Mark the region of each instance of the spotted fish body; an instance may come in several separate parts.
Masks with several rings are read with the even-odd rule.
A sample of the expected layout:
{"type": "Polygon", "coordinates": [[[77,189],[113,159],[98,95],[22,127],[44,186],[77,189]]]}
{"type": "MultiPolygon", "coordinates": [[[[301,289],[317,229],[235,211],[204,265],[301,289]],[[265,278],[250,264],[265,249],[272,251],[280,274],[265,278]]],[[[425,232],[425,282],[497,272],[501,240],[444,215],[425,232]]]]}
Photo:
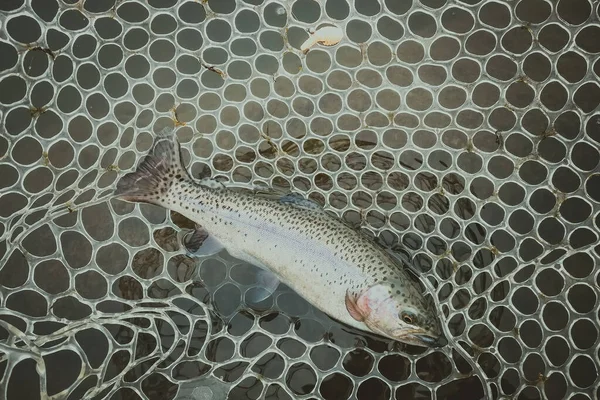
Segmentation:
{"type": "Polygon", "coordinates": [[[222,244],[232,256],[266,268],[313,305],[337,320],[361,330],[374,332],[404,342],[422,345],[432,345],[441,334],[439,322],[431,303],[426,301],[409,276],[386,251],[370,239],[311,202],[292,196],[286,196],[279,199],[257,195],[250,191],[231,190],[214,184],[198,183],[190,178],[181,164],[178,143],[170,140],[159,140],[152,153],[138,167],[137,171],[127,175],[119,181],[116,194],[125,200],[152,203],[177,212],[198,223],[215,239],[222,244]],[[402,321],[403,312],[418,321],[411,324],[402,321]]]}

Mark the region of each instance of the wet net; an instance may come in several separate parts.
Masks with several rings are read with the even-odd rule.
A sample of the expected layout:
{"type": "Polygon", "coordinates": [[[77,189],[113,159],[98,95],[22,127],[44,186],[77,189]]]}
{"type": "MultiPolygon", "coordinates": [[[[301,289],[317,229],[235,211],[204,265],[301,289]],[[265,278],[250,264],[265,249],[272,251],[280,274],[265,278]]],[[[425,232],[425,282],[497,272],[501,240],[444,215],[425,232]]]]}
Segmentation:
{"type": "Polygon", "coordinates": [[[478,399],[483,397],[526,399],[598,398],[599,328],[600,112],[600,33],[598,1],[579,0],[462,1],[416,0],[179,1],[173,0],[4,0],[0,1],[0,396],[4,399],[299,399],[478,399]],[[190,257],[180,243],[193,223],[159,207],[126,203],[110,198],[117,179],[132,169],[151,146],[154,135],[167,129],[179,137],[188,167],[195,178],[209,176],[239,184],[261,184],[299,192],[390,245],[402,245],[431,284],[452,345],[442,349],[424,349],[396,343],[347,328],[323,315],[285,286],[257,305],[246,301],[247,292],[257,286],[256,268],[222,253],[208,258],[190,257]],[[315,45],[306,55],[298,49],[324,22],[343,28],[344,38],[334,46],[315,45]]]}

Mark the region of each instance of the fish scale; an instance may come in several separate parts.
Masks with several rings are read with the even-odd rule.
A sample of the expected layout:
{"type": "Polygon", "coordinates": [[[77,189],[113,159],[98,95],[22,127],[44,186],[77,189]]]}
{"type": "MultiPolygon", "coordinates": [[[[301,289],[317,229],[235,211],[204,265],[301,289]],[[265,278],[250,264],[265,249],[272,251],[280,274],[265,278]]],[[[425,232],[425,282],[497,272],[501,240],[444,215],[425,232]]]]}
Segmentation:
{"type": "Polygon", "coordinates": [[[116,194],[126,200],[152,203],[179,213],[194,221],[233,256],[268,270],[309,302],[336,320],[361,330],[374,332],[397,340],[424,345],[422,338],[415,339],[416,332],[427,336],[429,343],[441,334],[437,313],[418,290],[413,281],[385,250],[369,238],[308,200],[289,195],[284,197],[262,196],[249,190],[233,190],[206,180],[202,184],[193,181],[182,166],[177,140],[159,139],[152,152],[138,167],[136,172],[124,176],[118,184],[116,194]],[[403,318],[411,323],[397,322],[403,318]]]}

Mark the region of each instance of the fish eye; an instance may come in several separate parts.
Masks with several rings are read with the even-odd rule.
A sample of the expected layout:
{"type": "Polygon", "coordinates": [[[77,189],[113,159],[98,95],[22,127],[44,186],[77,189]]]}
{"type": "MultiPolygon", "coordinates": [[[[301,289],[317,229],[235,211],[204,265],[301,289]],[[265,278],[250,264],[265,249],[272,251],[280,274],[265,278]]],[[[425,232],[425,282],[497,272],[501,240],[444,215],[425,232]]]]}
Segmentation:
{"type": "Polygon", "coordinates": [[[404,322],[408,324],[412,324],[414,320],[414,317],[410,314],[404,312],[402,313],[401,314],[401,318],[404,322]]]}

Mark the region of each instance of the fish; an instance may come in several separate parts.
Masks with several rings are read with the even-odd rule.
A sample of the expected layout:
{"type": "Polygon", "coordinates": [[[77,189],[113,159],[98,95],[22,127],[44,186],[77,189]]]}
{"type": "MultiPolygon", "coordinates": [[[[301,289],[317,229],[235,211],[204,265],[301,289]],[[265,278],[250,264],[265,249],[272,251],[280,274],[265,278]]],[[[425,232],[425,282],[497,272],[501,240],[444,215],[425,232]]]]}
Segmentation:
{"type": "Polygon", "coordinates": [[[364,332],[369,332],[403,343],[425,347],[441,347],[447,344],[440,322],[439,313],[432,298],[428,299],[399,260],[375,240],[345,222],[319,205],[295,193],[279,196],[248,190],[235,190],[227,185],[208,178],[193,180],[182,163],[180,144],[174,137],[157,137],[151,150],[138,165],[134,172],[126,173],[117,183],[114,195],[124,201],[154,204],[181,214],[197,224],[195,238],[201,242],[197,247],[200,254],[211,255],[226,250],[230,255],[260,268],[259,281],[264,289],[254,300],[259,301],[273,293],[279,283],[283,283],[333,319],[364,332]]]}

